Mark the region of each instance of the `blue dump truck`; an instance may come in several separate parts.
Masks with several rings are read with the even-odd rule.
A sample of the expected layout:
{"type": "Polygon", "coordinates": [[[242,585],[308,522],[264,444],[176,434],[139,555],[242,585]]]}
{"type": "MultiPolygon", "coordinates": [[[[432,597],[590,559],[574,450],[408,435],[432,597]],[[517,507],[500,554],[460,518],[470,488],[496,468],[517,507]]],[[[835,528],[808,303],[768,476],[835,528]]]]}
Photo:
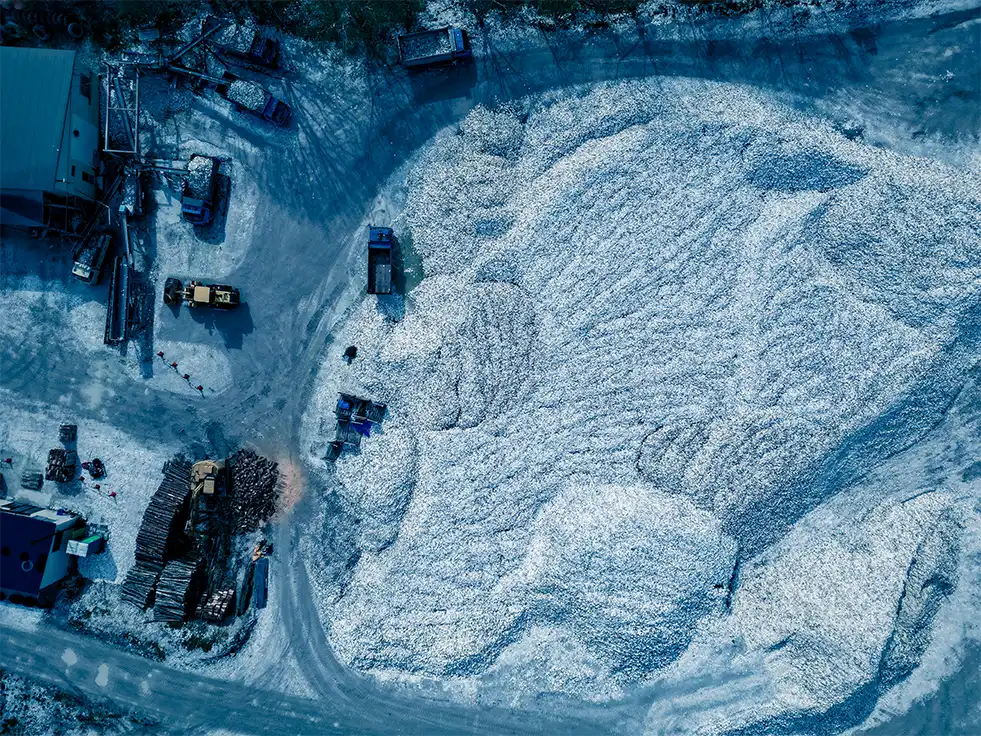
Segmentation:
{"type": "Polygon", "coordinates": [[[201,33],[207,36],[207,46],[221,58],[225,57],[234,63],[261,69],[277,69],[280,52],[280,42],[258,30],[251,31],[236,24],[227,24],[210,15],[202,24],[201,33]]]}
{"type": "Polygon", "coordinates": [[[219,159],[198,155],[193,155],[190,160],[184,182],[181,201],[182,207],[182,213],[185,219],[195,225],[207,225],[212,221],[218,178],[219,159]]]}
{"type": "Polygon", "coordinates": [[[218,93],[232,103],[237,109],[248,112],[281,127],[288,126],[293,113],[288,105],[254,82],[238,78],[227,72],[223,76],[223,83],[217,86],[218,93]]]}
{"type": "Polygon", "coordinates": [[[398,45],[400,61],[406,68],[417,68],[431,65],[451,63],[471,58],[472,54],[470,43],[466,32],[459,28],[446,27],[439,29],[425,31],[399,36],[398,45]]]}
{"type": "Polygon", "coordinates": [[[392,263],[393,229],[386,227],[369,226],[368,259],[367,293],[372,294],[392,294],[392,263]]]}

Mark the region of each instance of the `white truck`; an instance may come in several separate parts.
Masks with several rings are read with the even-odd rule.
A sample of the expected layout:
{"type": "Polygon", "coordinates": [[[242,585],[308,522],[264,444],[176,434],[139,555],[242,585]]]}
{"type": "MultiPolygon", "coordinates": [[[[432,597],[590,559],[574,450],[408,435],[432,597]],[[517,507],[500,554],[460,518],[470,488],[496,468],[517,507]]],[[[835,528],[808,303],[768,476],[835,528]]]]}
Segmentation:
{"type": "Polygon", "coordinates": [[[79,246],[74,253],[74,262],[72,270],[72,275],[81,281],[95,285],[100,281],[104,261],[112,241],[112,236],[108,233],[97,233],[79,246]]]}

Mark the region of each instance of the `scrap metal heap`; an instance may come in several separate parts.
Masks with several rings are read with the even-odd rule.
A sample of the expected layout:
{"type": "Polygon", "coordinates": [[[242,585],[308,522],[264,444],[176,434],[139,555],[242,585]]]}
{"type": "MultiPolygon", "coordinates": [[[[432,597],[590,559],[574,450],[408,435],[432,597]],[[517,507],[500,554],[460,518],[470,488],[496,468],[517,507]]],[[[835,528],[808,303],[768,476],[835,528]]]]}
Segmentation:
{"type": "Polygon", "coordinates": [[[231,472],[231,490],[228,499],[230,517],[234,520],[235,530],[240,533],[254,531],[274,513],[278,497],[280,476],[277,463],[262,457],[250,450],[240,450],[232,461],[231,472]]]}
{"type": "Polygon", "coordinates": [[[63,448],[54,448],[49,451],[45,473],[45,479],[61,483],[68,483],[75,479],[77,468],[77,453],[72,450],[67,450],[63,448]]]}
{"type": "Polygon", "coordinates": [[[136,539],[135,564],[127,574],[123,584],[122,599],[144,610],[149,605],[156,585],[166,565],[169,540],[182,515],[190,489],[189,481],[191,466],[186,459],[180,457],[165,463],[163,470],[164,478],[147,507],[136,539]]]}

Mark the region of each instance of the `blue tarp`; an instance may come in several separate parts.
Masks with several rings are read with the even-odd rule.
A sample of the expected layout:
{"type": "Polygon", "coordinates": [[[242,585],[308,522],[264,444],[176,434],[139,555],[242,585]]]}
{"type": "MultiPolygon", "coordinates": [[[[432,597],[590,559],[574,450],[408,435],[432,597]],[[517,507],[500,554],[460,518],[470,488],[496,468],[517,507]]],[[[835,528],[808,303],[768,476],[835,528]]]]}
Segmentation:
{"type": "Polygon", "coordinates": [[[253,596],[253,605],[257,608],[265,608],[267,601],[268,570],[269,562],[267,558],[263,557],[255,562],[254,571],[253,596]]]}

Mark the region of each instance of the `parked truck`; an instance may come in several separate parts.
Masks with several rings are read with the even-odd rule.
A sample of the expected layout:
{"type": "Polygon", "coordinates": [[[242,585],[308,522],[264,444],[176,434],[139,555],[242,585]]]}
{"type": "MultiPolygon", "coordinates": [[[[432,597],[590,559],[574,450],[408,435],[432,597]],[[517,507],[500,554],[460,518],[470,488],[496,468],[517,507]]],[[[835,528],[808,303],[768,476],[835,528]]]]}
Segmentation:
{"type": "Polygon", "coordinates": [[[189,222],[196,225],[206,225],[212,222],[218,182],[219,159],[195,154],[190,159],[184,180],[181,200],[183,217],[189,222]]]}
{"type": "Polygon", "coordinates": [[[398,37],[398,46],[400,61],[406,68],[422,67],[431,65],[451,63],[471,58],[472,52],[468,36],[461,28],[445,27],[440,29],[425,31],[404,35],[398,37]]]}
{"type": "Polygon", "coordinates": [[[185,285],[179,279],[171,277],[166,280],[163,299],[164,303],[171,306],[185,304],[190,308],[207,307],[219,309],[233,309],[240,305],[240,293],[238,289],[227,285],[213,284],[207,284],[197,281],[190,281],[185,285]]]}
{"type": "Polygon", "coordinates": [[[392,294],[392,263],[393,229],[386,227],[369,226],[367,294],[392,294]]]}
{"type": "Polygon", "coordinates": [[[108,233],[97,233],[77,248],[74,255],[74,262],[71,275],[85,283],[98,284],[101,278],[103,265],[113,237],[108,233]]]}
{"type": "Polygon", "coordinates": [[[281,127],[287,126],[291,118],[291,110],[289,106],[256,83],[236,77],[227,71],[223,77],[223,83],[217,87],[218,93],[227,99],[238,109],[249,112],[281,127]]]}
{"type": "Polygon", "coordinates": [[[221,27],[209,37],[208,45],[219,57],[223,57],[232,62],[262,69],[273,69],[277,68],[280,51],[280,44],[278,40],[264,34],[260,30],[249,31],[236,25],[225,25],[213,17],[208,17],[202,27],[202,34],[207,33],[217,24],[221,27]]]}

